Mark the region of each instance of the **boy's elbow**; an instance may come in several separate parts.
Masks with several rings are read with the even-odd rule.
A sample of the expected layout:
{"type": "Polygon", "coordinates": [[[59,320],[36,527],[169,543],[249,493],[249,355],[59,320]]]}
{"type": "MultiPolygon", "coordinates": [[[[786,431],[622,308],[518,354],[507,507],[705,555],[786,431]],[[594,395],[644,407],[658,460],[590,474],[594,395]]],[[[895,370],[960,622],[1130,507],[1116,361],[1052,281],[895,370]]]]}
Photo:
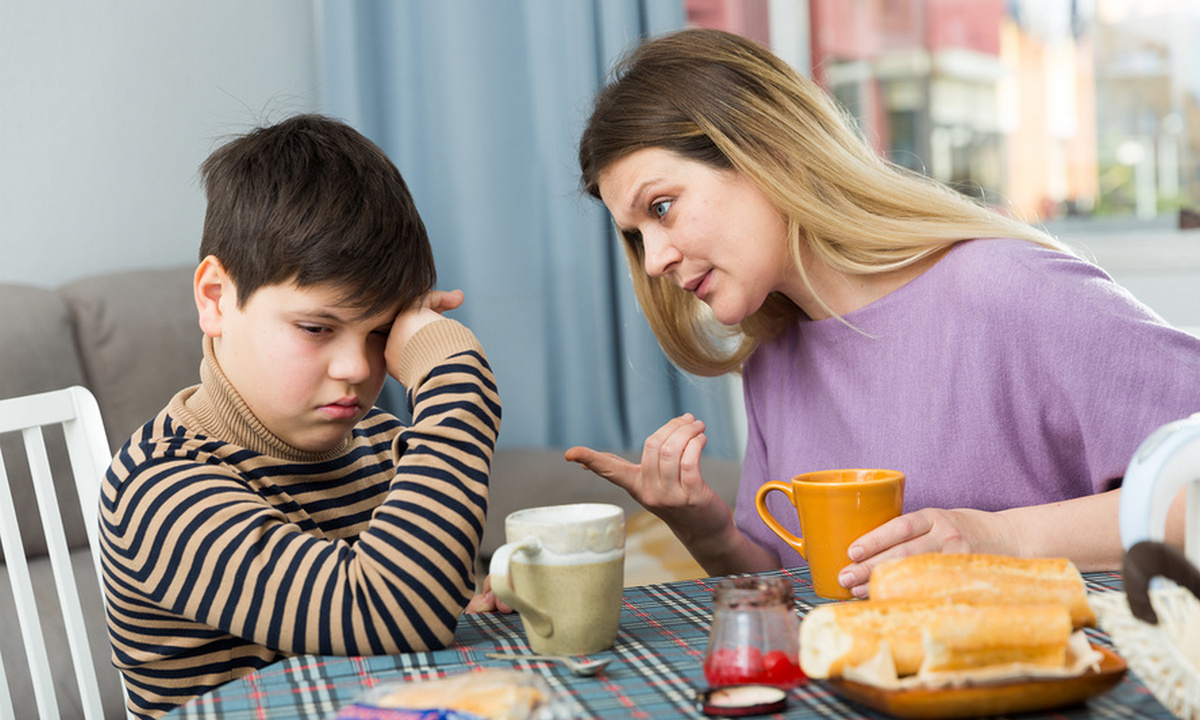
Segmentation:
{"type": "Polygon", "coordinates": [[[454,639],[458,621],[457,616],[446,624],[431,628],[418,647],[410,647],[410,651],[420,652],[427,651],[434,651],[444,649],[450,646],[454,639]]]}
{"type": "Polygon", "coordinates": [[[429,650],[439,650],[450,646],[454,640],[457,623],[457,619],[447,627],[438,633],[434,646],[429,650]]]}
{"type": "Polygon", "coordinates": [[[458,624],[464,611],[470,599],[469,595],[465,597],[457,597],[452,600],[447,598],[447,604],[441,607],[437,614],[437,621],[431,621],[426,627],[426,632],[422,633],[427,650],[432,651],[446,648],[453,643],[458,624]]]}
{"type": "Polygon", "coordinates": [[[360,654],[373,655],[392,655],[442,650],[450,646],[454,639],[457,623],[457,617],[448,623],[426,626],[419,628],[413,625],[401,629],[399,634],[386,639],[381,636],[381,642],[371,651],[353,650],[339,654],[356,655],[360,654]]]}

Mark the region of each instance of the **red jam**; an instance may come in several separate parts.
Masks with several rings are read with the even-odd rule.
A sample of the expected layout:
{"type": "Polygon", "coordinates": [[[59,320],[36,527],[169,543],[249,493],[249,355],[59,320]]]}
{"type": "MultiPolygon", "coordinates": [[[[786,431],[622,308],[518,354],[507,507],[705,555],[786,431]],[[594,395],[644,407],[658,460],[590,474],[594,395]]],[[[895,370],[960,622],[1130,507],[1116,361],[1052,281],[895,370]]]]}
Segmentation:
{"type": "Polygon", "coordinates": [[[798,659],[781,650],[773,650],[764,654],[752,646],[717,648],[707,658],[704,665],[704,674],[709,686],[714,687],[742,684],[763,684],[788,689],[798,685],[807,679],[799,665],[798,659]]]}

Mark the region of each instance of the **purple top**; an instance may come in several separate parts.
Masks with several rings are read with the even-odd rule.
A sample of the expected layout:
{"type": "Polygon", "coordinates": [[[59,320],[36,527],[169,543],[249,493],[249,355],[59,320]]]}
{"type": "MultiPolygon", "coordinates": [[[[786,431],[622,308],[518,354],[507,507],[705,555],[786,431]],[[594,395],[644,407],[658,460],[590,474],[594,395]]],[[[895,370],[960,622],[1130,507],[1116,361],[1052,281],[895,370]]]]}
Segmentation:
{"type": "MultiPolygon", "coordinates": [[[[905,512],[931,507],[997,510],[1064,500],[1110,489],[1122,475],[1137,445],[1158,426],[1200,410],[1200,339],[1174,329],[1091,263],[1022,240],[982,239],[958,244],[924,274],[879,300],[844,316],[858,331],[835,318],[800,322],[760,349],[746,362],[743,381],[748,422],[747,446],[735,512],[736,526],[791,566],[804,561],[756,515],[754,495],[764,482],[812,470],[843,468],[890,468],[906,472],[905,512]]],[[[767,504],[785,527],[800,535],[795,511],[781,493],[771,493],[767,504]]]]}

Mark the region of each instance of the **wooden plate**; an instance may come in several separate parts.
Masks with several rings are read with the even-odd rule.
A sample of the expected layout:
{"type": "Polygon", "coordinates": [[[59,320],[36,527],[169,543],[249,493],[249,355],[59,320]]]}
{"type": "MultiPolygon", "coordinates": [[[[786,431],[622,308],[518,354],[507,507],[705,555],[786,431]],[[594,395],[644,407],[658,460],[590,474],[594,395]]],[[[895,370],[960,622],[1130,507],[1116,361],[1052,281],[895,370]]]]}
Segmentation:
{"type": "Polygon", "coordinates": [[[887,690],[842,679],[833,679],[826,681],[839,695],[865,706],[903,719],[924,720],[978,717],[1059,708],[1080,703],[1111,688],[1121,680],[1128,668],[1125,660],[1106,648],[1092,645],[1103,656],[1098,670],[1091,670],[1078,677],[1034,679],[1002,684],[972,687],[935,689],[887,690]]]}

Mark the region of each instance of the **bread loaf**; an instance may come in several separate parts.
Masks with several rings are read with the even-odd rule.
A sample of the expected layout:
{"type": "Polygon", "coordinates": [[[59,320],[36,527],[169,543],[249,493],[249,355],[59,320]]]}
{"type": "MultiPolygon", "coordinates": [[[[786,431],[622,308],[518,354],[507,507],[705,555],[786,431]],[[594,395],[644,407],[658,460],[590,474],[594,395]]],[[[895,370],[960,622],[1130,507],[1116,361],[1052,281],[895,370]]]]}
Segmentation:
{"type": "Polygon", "coordinates": [[[818,679],[841,676],[848,667],[859,665],[874,657],[886,643],[898,676],[929,672],[955,671],[1009,663],[1022,663],[1043,667],[1062,667],[1066,660],[1067,644],[1072,631],[1068,608],[1060,603],[1020,604],[971,604],[940,601],[883,601],[873,600],[816,606],[803,620],[800,632],[800,662],[805,674],[818,679]]]}
{"type": "Polygon", "coordinates": [[[1062,668],[1066,664],[1068,643],[1073,630],[1068,607],[1060,603],[1012,605],[952,604],[938,613],[937,619],[923,634],[925,656],[919,672],[948,672],[1015,663],[1044,668],[1062,668]]]}
{"type": "Polygon", "coordinates": [[[1087,600],[1086,589],[1082,576],[1073,563],[1064,558],[1019,558],[997,555],[927,553],[881,563],[872,572],[869,586],[871,599],[888,601],[937,600],[971,603],[1062,603],[1069,607],[1072,625],[1075,629],[1095,626],[1096,617],[1087,600]]]}
{"type": "Polygon", "coordinates": [[[800,629],[800,666],[809,677],[821,679],[840,676],[847,667],[858,665],[875,656],[884,642],[888,644],[899,676],[917,672],[923,660],[922,629],[933,623],[938,613],[945,609],[946,603],[884,602],[871,600],[817,606],[803,618],[800,629]]]}

